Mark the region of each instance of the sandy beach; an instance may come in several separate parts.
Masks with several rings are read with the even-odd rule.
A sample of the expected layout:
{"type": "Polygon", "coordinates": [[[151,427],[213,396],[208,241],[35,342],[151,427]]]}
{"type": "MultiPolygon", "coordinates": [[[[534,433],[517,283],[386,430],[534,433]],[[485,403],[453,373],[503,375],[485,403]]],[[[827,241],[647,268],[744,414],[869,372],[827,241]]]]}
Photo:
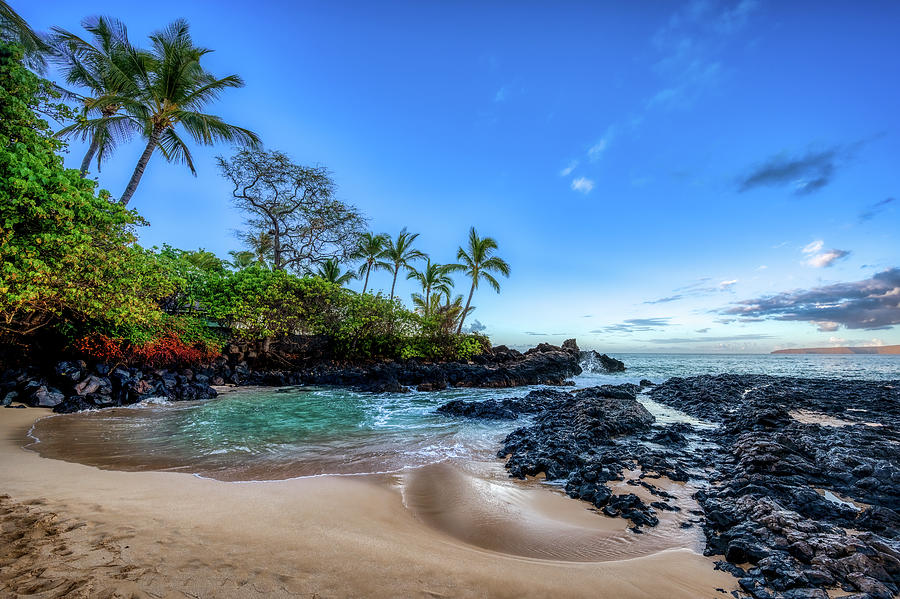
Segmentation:
{"type": "MultiPolygon", "coordinates": [[[[34,421],[50,412],[37,409],[0,410],[0,437],[4,458],[0,464],[2,528],[0,547],[0,592],[3,596],[64,597],[493,597],[722,597],[716,588],[733,589],[733,577],[713,570],[711,560],[688,549],[666,549],[636,558],[587,562],[553,560],[511,555],[484,549],[446,532],[454,515],[466,522],[467,508],[459,506],[430,523],[421,511],[404,506],[403,477],[328,476],[261,483],[225,483],[181,473],[111,471],[42,457],[24,448],[34,421]]],[[[542,490],[543,499],[513,502],[519,511],[494,532],[510,535],[517,525],[519,540],[529,538],[528,511],[537,510],[535,529],[547,526],[547,518],[583,531],[585,526],[603,527],[606,521],[570,500],[542,490]]],[[[434,491],[434,473],[407,488],[420,495],[434,491]]]]}

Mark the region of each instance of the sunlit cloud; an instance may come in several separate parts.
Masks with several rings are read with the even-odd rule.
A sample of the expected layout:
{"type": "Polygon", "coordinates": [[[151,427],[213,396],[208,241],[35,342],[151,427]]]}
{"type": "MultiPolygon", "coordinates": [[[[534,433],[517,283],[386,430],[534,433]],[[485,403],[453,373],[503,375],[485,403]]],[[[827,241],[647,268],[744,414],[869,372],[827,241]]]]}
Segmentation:
{"type": "Polygon", "coordinates": [[[817,252],[821,250],[824,245],[824,240],[817,240],[810,243],[801,250],[804,253],[808,254],[817,252]]]}
{"type": "Polygon", "coordinates": [[[881,272],[865,280],[827,285],[805,290],[795,290],[737,302],[719,312],[723,314],[737,317],[744,321],[748,319],[764,319],[811,322],[821,330],[834,331],[840,326],[850,329],[865,329],[870,330],[885,329],[900,323],[900,268],[896,267],[881,272]]]}
{"type": "Polygon", "coordinates": [[[844,250],[832,249],[811,257],[807,260],[807,264],[813,267],[818,268],[830,267],[837,261],[848,256],[851,252],[844,250]]]}

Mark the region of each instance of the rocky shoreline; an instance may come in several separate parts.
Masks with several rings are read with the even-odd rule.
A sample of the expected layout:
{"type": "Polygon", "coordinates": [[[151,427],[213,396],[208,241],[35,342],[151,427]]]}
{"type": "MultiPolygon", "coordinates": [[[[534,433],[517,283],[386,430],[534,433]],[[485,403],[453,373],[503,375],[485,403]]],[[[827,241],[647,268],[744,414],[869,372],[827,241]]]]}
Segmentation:
{"type": "Polygon", "coordinates": [[[140,368],[102,363],[89,364],[81,360],[65,360],[48,365],[6,370],[0,377],[0,405],[9,406],[14,402],[23,405],[45,407],[63,413],[133,404],[152,397],[164,397],[173,401],[208,399],[218,396],[214,386],[228,385],[332,385],[352,388],[367,392],[405,392],[415,388],[420,391],[431,391],[454,387],[504,388],[531,385],[564,385],[581,372],[580,360],[590,359],[616,371],[625,370],[621,361],[591,352],[581,352],[574,339],[564,342],[561,347],[541,343],[523,353],[505,346],[497,346],[467,362],[428,362],[417,359],[393,362],[343,363],[309,354],[299,355],[276,349],[264,354],[252,345],[237,343],[227,344],[224,354],[208,365],[177,369],[140,368]]]}
{"type": "Polygon", "coordinates": [[[603,386],[574,391],[540,390],[519,398],[481,402],[450,402],[437,410],[445,415],[480,418],[527,419],[526,423],[507,437],[499,453],[512,477],[545,475],[548,480],[564,481],[567,495],[588,502],[608,516],[630,519],[634,533],[657,524],[659,511],[680,510],[677,499],[652,483],[662,477],[700,486],[694,496],[701,508],[683,526],[701,525],[706,536],[706,555],[725,557],[716,566],[740,579],[736,597],[800,599],[826,599],[834,590],[858,599],[890,599],[900,590],[900,383],[726,375],[671,379],[656,387],[631,385],[603,386]],[[648,399],[676,409],[698,420],[661,426],[641,403],[648,399]],[[607,483],[621,481],[647,489],[658,500],[646,503],[633,493],[615,494],[607,483]]]}

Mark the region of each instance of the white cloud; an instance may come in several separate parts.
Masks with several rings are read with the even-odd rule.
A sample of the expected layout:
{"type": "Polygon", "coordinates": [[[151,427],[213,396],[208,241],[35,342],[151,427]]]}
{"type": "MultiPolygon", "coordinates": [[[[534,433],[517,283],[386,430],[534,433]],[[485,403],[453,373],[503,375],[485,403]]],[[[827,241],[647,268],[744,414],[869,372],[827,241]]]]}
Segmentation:
{"type": "Polygon", "coordinates": [[[599,160],[606,149],[608,145],[608,140],[605,136],[604,138],[602,138],[596,143],[588,150],[588,156],[591,161],[595,161],[599,160]]]}
{"type": "Polygon", "coordinates": [[[573,180],[571,184],[571,188],[576,191],[586,194],[590,192],[594,187],[594,182],[591,180],[584,177],[580,177],[573,180]]]}
{"type": "Polygon", "coordinates": [[[560,172],[560,176],[565,177],[571,174],[579,164],[578,160],[573,160],[567,167],[563,168],[560,172]]]}
{"type": "Polygon", "coordinates": [[[810,254],[818,252],[823,248],[824,244],[824,240],[817,240],[810,243],[802,249],[802,253],[810,254]]]}
{"type": "Polygon", "coordinates": [[[862,345],[865,347],[880,347],[885,345],[884,341],[879,338],[873,338],[862,345]]]}
{"type": "Polygon", "coordinates": [[[496,93],[493,100],[496,103],[504,102],[507,98],[508,92],[507,88],[504,86],[499,89],[496,93]]]}
{"type": "Polygon", "coordinates": [[[728,280],[722,281],[719,283],[719,287],[724,290],[730,289],[733,285],[734,285],[739,281],[736,279],[732,280],[728,280]]]}
{"type": "Polygon", "coordinates": [[[769,267],[766,265],[760,265],[756,270],[762,271],[760,270],[765,270],[769,267]]]}
{"type": "Polygon", "coordinates": [[[833,332],[839,329],[839,323],[835,322],[827,321],[819,321],[815,323],[819,331],[824,332],[833,332]]]}
{"type": "Polygon", "coordinates": [[[806,264],[816,268],[822,268],[831,266],[838,260],[847,256],[850,251],[832,249],[827,251],[810,257],[806,264]]]}
{"type": "Polygon", "coordinates": [[[839,338],[833,336],[829,338],[829,343],[833,346],[843,346],[847,344],[847,340],[843,338],[839,338]]]}

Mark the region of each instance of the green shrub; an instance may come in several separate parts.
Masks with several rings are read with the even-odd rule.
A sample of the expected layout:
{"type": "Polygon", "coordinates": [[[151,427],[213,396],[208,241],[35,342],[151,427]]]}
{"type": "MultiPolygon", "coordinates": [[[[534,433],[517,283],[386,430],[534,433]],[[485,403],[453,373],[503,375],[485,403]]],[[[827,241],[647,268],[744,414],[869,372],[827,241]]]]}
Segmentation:
{"type": "Polygon", "coordinates": [[[151,325],[162,316],[157,300],[171,292],[171,281],[156,269],[152,256],[135,245],[134,227],[143,222],[138,215],[110,201],[106,192],[95,193],[95,182],[81,178],[77,170],[65,168],[58,152],[64,147],[37,112],[60,112],[60,105],[53,104],[52,87],[22,66],[19,48],[0,42],[0,342],[22,344],[28,336],[45,327],[67,321],[151,325]]]}

